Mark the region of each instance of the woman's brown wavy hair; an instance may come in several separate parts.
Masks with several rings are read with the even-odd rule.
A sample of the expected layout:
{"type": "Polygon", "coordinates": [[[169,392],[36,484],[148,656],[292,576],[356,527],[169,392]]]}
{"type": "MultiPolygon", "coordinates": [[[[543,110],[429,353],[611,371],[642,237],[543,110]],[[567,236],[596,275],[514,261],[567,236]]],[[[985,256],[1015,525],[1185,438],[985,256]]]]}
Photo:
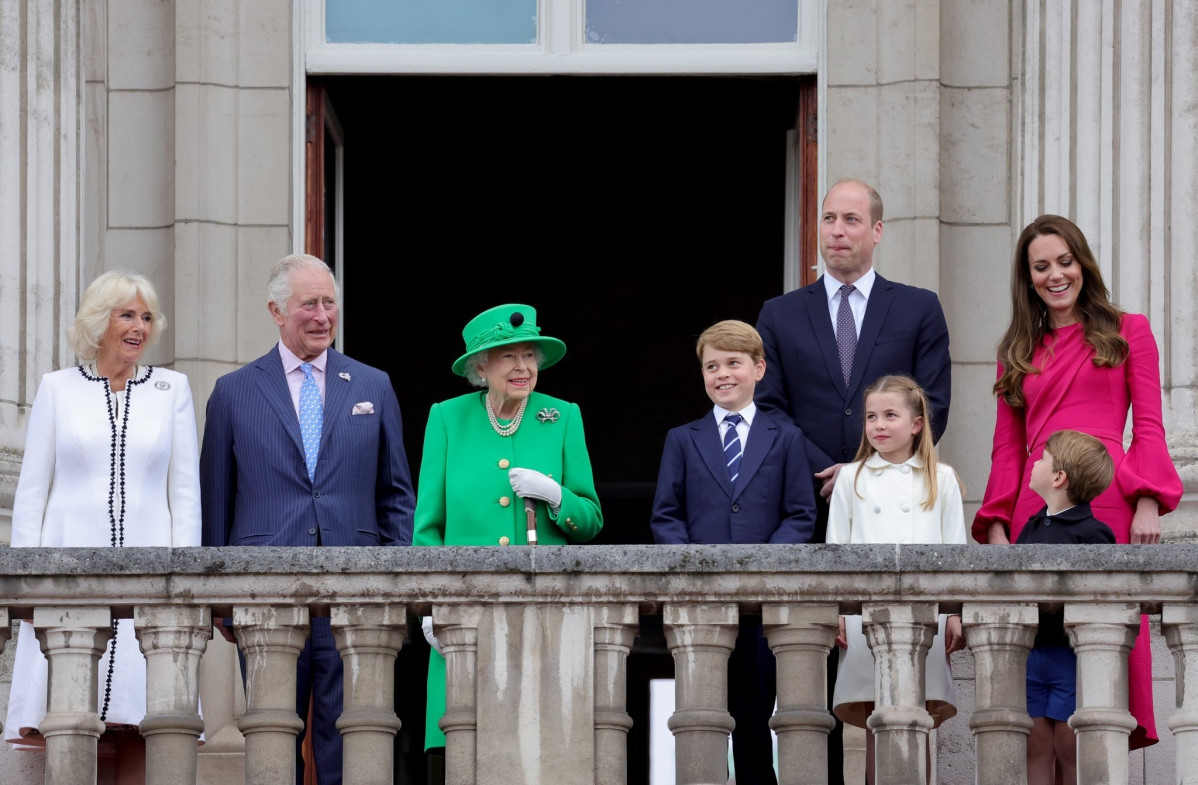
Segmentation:
{"type": "Polygon", "coordinates": [[[1004,372],[992,388],[996,395],[1001,395],[1012,408],[1024,408],[1022,387],[1024,376],[1040,372],[1033,364],[1034,351],[1050,329],[1047,307],[1032,285],[1028,255],[1030,243],[1041,235],[1056,235],[1063,240],[1082,270],[1082,286],[1075,304],[1075,312],[1083,327],[1085,341],[1094,349],[1093,364],[1100,367],[1120,365],[1128,355],[1128,342],[1118,333],[1123,312],[1112,303],[1095,258],[1081,230],[1070,220],[1061,216],[1046,214],[1037,218],[1023,230],[1016,244],[1011,281],[1012,316],[1010,324],[999,345],[998,353],[1004,372]]]}

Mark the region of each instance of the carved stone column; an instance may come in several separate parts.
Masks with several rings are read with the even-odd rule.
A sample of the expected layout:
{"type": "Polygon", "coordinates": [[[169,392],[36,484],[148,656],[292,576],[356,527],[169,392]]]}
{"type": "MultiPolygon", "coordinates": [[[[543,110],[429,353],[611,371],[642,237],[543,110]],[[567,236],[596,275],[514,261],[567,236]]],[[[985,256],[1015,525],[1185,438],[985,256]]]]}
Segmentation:
{"type": "Polygon", "coordinates": [[[26,420],[42,374],[71,365],[75,357],[64,339],[76,309],[81,263],[80,217],[84,120],[81,116],[83,101],[81,6],[77,0],[0,0],[0,285],[5,305],[0,311],[0,366],[5,370],[0,376],[0,510],[11,510],[24,442],[26,420]]]}
{"type": "Polygon", "coordinates": [[[197,770],[197,742],[205,727],[199,713],[199,660],[212,634],[211,610],[207,607],[167,606],[137,606],[134,610],[134,622],[141,649],[147,661],[147,713],[139,727],[146,740],[146,781],[154,785],[196,782],[197,770]]]}
{"type": "Polygon", "coordinates": [[[433,612],[436,635],[441,644],[446,663],[446,712],[438,723],[446,737],[446,785],[473,785],[476,778],[477,692],[477,670],[478,629],[484,606],[471,604],[467,605],[434,605],[433,612]]]}
{"type": "Polygon", "coordinates": [[[728,711],[727,676],[728,661],[738,632],[739,610],[736,604],[668,604],[664,607],[663,619],[667,643],[675,662],[675,710],[667,724],[675,738],[676,784],[681,785],[727,781],[727,757],[728,737],[735,724],[728,711]]]}
{"type": "Polygon", "coordinates": [[[309,629],[309,614],[307,606],[236,606],[232,611],[236,637],[245,657],[247,710],[238,723],[245,738],[245,785],[275,785],[294,782],[296,775],[296,738],[305,723],[295,714],[297,659],[305,644],[309,629]]]}
{"type": "Polygon", "coordinates": [[[49,675],[47,713],[39,727],[46,742],[45,785],[72,785],[95,782],[98,774],[97,759],[97,742],[105,727],[97,713],[98,663],[112,634],[112,618],[109,608],[37,607],[34,611],[33,621],[38,639],[49,663],[49,675]]]}
{"type": "Polygon", "coordinates": [[[1128,656],[1140,628],[1141,609],[1138,603],[1102,603],[1086,604],[1066,603],[1064,624],[1078,659],[1077,709],[1069,721],[1077,736],[1077,781],[1093,785],[1121,785],[1128,781],[1128,737],[1136,724],[1128,710],[1128,656]]]}
{"type": "Polygon", "coordinates": [[[962,610],[962,624],[975,664],[975,707],[969,725],[975,737],[977,785],[1025,785],[1027,778],[1027,739],[1033,724],[1027,713],[1026,698],[1026,668],[1029,652],[1033,644],[1038,620],[1038,606],[1033,603],[964,603],[962,610]]]}
{"type": "Polygon", "coordinates": [[[778,710],[769,723],[778,736],[779,785],[823,784],[828,782],[827,735],[835,724],[826,704],[827,657],[837,634],[839,610],[836,604],[762,604],[763,626],[777,662],[777,688],[778,710]]]}
{"type": "Polygon", "coordinates": [[[1173,655],[1175,666],[1176,710],[1168,721],[1168,727],[1175,736],[1177,785],[1198,785],[1198,604],[1165,604],[1163,608],[1162,623],[1167,643],[1173,655]]]}
{"type": "Polygon", "coordinates": [[[613,605],[594,607],[594,712],[595,734],[594,768],[596,785],[624,785],[627,780],[627,735],[634,722],[627,713],[626,696],[626,661],[638,629],[639,615],[636,605],[613,605]]]}
{"type": "Polygon", "coordinates": [[[342,734],[344,749],[343,781],[347,785],[390,785],[393,780],[394,739],[402,724],[394,712],[395,661],[406,631],[406,606],[399,604],[336,605],[329,609],[334,638],[344,664],[344,710],[335,725],[342,734]]]}
{"type": "Polygon", "coordinates": [[[874,655],[876,707],[866,724],[875,733],[876,769],[875,783],[879,785],[901,785],[926,782],[926,753],[928,734],[934,723],[925,706],[925,664],[929,648],[938,626],[938,607],[936,603],[921,602],[889,604],[864,603],[862,607],[862,625],[874,655]]]}

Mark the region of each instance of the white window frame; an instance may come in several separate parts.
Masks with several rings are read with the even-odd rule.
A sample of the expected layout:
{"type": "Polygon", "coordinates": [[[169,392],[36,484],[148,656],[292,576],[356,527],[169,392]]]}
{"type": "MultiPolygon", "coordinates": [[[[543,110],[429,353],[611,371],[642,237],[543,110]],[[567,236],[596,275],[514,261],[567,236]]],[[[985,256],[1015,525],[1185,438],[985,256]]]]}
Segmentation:
{"type": "Polygon", "coordinates": [[[306,74],[782,74],[815,74],[819,57],[820,0],[798,0],[798,28],[795,42],[732,44],[588,44],[585,39],[585,0],[538,0],[536,44],[388,44],[332,43],[325,41],[325,0],[302,0],[302,34],[306,74]]]}

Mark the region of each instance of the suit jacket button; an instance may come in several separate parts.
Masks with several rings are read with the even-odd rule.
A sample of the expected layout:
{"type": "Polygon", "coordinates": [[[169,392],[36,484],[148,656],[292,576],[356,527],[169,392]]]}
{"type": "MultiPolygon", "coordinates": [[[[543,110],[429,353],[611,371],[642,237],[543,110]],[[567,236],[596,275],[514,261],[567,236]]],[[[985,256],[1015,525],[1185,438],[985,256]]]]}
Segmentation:
{"type": "Polygon", "coordinates": [[[506,496],[502,496],[498,501],[501,507],[508,507],[511,502],[510,498],[506,496]]]}
{"type": "Polygon", "coordinates": [[[315,498],[319,498],[320,496],[320,492],[318,491],[314,491],[313,494],[315,498]]]}
{"type": "Polygon", "coordinates": [[[316,528],[309,528],[308,533],[310,535],[316,535],[317,531],[316,528]]]}
{"type": "Polygon", "coordinates": [[[499,538],[498,544],[502,546],[506,546],[510,544],[510,538],[506,536],[503,536],[499,538]]]}
{"type": "Polygon", "coordinates": [[[850,408],[846,408],[844,411],[845,416],[852,416],[853,412],[854,411],[850,408]]]}
{"type": "Polygon", "coordinates": [[[505,469],[509,468],[510,464],[508,459],[505,458],[498,461],[498,467],[501,469],[505,469]]]}
{"type": "Polygon", "coordinates": [[[730,510],[734,513],[739,512],[740,508],[739,504],[734,504],[730,510]]]}

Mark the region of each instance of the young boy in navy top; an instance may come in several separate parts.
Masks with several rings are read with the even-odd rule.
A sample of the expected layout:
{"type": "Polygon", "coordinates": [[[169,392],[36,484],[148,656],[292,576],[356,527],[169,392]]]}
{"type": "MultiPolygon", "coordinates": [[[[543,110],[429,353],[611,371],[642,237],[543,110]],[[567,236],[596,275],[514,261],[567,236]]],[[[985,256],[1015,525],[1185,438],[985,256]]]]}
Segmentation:
{"type": "MultiPolygon", "coordinates": [[[[1028,520],[1016,543],[1069,544],[1114,544],[1115,538],[1112,529],[1092,516],[1089,502],[1106,489],[1113,477],[1113,461],[1103,444],[1091,435],[1067,430],[1055,433],[1047,440],[1042,458],[1032,465],[1030,487],[1044,499],[1046,506],[1028,520]]],[[[1060,613],[1042,613],[1036,638],[1027,663],[1027,706],[1034,723],[1027,745],[1028,785],[1054,785],[1054,768],[1059,764],[1064,784],[1076,783],[1075,736],[1067,721],[1076,709],[1076,657],[1069,644],[1060,613]]]]}
{"type": "MultiPolygon", "coordinates": [[[[754,403],[754,389],[765,373],[764,348],[756,329],[741,321],[728,320],[717,323],[702,333],[696,346],[706,391],[715,407],[703,418],[671,430],[666,439],[650,523],[657,544],[809,543],[814,529],[815,504],[803,433],[790,419],[758,409],[754,403]]],[[[760,616],[743,616],[734,652],[729,659],[729,710],[736,724],[732,736],[737,785],[776,785],[769,722],[774,707],[776,679],[774,657],[763,634],[760,616]]]]}

